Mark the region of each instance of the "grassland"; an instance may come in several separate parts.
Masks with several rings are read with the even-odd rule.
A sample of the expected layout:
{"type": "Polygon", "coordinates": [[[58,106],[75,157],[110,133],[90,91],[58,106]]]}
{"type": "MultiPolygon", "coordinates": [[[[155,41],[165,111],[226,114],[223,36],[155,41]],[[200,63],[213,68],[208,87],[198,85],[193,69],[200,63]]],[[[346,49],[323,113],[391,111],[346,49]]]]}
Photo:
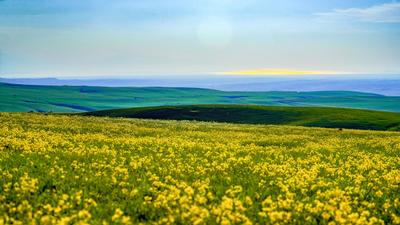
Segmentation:
{"type": "Polygon", "coordinates": [[[201,122],[146,120],[54,115],[0,113],[0,224],[211,224],[400,224],[400,136],[398,132],[390,132],[309,128],[290,126],[225,124],[201,122]]]}
{"type": "Polygon", "coordinates": [[[355,108],[387,111],[400,112],[400,97],[391,97],[374,94],[338,91],[316,92],[226,92],[207,89],[185,88],[119,88],[97,87],[73,86],[40,86],[16,85],[0,83],[0,112],[26,112],[30,111],[39,112],[81,112],[110,109],[153,106],[176,105],[217,104],[247,104],[281,106],[313,106],[355,108]]]}
{"type": "Polygon", "coordinates": [[[365,129],[376,130],[395,130],[400,131],[400,113],[394,113],[378,111],[336,108],[306,107],[266,106],[244,105],[193,105],[191,106],[172,106],[150,107],[121,109],[98,111],[84,113],[81,115],[97,116],[135,118],[152,119],[183,120],[191,120],[215,122],[241,123],[248,124],[264,124],[287,125],[292,125],[316,127],[339,128],[365,129]]]}

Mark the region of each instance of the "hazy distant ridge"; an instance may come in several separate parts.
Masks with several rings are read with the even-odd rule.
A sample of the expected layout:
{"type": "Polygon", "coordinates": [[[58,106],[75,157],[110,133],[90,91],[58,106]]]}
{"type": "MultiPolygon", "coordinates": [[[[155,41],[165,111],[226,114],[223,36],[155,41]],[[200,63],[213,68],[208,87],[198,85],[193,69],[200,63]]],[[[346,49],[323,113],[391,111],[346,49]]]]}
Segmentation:
{"type": "Polygon", "coordinates": [[[207,88],[225,91],[340,91],[352,91],[373,93],[391,96],[400,96],[400,79],[345,79],[341,78],[329,79],[311,79],[267,78],[251,77],[253,78],[237,77],[212,77],[208,76],[202,77],[198,76],[190,79],[171,77],[173,78],[155,78],[151,79],[147,78],[127,79],[67,79],[45,78],[18,78],[12,79],[4,78],[0,78],[0,82],[16,84],[35,85],[54,85],[83,86],[125,87],[146,87],[150,86],[177,87],[207,88]]]}

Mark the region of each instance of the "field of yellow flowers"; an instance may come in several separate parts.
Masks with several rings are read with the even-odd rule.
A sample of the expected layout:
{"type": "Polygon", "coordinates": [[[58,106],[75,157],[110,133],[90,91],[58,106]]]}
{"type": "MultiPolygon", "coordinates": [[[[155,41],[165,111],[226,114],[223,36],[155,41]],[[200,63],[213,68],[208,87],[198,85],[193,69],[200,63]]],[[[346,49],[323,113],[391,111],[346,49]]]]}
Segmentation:
{"type": "Polygon", "coordinates": [[[100,118],[76,116],[0,113],[0,224],[228,224],[400,224],[400,133],[310,128],[283,126],[239,125],[197,122],[187,122],[100,118]]]}

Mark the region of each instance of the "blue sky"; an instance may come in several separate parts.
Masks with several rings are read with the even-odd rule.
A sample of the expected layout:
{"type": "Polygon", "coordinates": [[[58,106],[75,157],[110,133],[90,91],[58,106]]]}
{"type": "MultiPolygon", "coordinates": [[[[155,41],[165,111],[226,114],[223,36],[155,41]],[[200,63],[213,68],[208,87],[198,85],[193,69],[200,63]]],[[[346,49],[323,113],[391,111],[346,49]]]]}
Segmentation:
{"type": "Polygon", "coordinates": [[[278,69],[299,71],[328,71],[341,73],[400,74],[400,2],[394,1],[362,0],[332,0],[328,1],[312,0],[248,0],[244,1],[232,0],[200,0],[196,1],[180,0],[154,0],[150,1],[136,0],[0,0],[0,76],[111,76],[179,74],[183,75],[204,74],[231,71],[270,69],[278,69]]]}

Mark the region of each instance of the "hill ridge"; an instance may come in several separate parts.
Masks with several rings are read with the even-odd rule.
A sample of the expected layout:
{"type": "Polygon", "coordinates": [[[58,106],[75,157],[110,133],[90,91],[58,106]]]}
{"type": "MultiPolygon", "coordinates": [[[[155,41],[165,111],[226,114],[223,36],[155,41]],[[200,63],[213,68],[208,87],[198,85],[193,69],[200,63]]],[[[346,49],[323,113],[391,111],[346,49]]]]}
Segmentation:
{"type": "Polygon", "coordinates": [[[275,91],[267,92],[233,92],[221,91],[210,89],[172,87],[127,87],[123,88],[117,87],[70,86],[46,86],[20,85],[0,83],[0,111],[7,112],[26,112],[30,111],[43,112],[81,112],[97,110],[138,107],[170,105],[224,104],[243,105],[300,106],[338,107],[367,109],[385,111],[400,112],[400,97],[384,96],[376,94],[359,92],[339,91],[292,92],[285,91],[279,92],[275,91]]]}

